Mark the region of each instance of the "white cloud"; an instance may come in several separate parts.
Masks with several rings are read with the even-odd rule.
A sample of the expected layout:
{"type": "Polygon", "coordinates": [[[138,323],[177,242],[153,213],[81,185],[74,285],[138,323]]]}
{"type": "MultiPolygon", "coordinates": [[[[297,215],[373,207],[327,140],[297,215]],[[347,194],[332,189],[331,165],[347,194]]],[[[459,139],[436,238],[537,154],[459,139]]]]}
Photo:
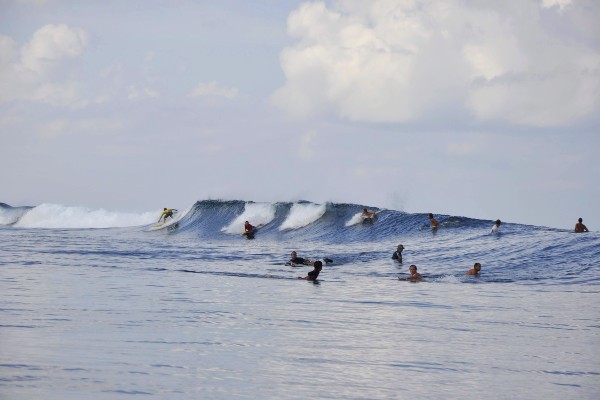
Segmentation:
{"type": "Polygon", "coordinates": [[[438,110],[459,108],[483,120],[498,120],[530,126],[552,126],[564,124],[597,112],[600,94],[600,51],[586,43],[595,43],[591,30],[587,41],[580,40],[585,31],[579,31],[579,41],[566,33],[568,29],[552,29],[553,25],[544,20],[554,13],[566,24],[590,24],[595,15],[585,15],[567,0],[509,0],[501,2],[466,3],[462,1],[435,0],[427,2],[400,0],[379,0],[368,2],[352,0],[339,0],[330,8],[322,2],[303,4],[288,17],[288,33],[298,40],[296,44],[283,50],[281,54],[281,66],[286,77],[285,85],[273,94],[272,101],[292,116],[303,117],[321,113],[331,113],[351,121],[386,122],[404,122],[425,119],[438,110]],[[577,13],[577,18],[568,19],[570,13],[577,13]]]}
{"type": "Polygon", "coordinates": [[[18,50],[16,42],[12,38],[5,36],[0,36],[0,85],[3,89],[0,93],[0,102],[7,102],[21,100],[45,103],[57,106],[67,106],[78,107],[85,104],[80,95],[81,84],[70,79],[65,79],[67,65],[66,60],[70,58],[75,58],[81,55],[87,43],[87,35],[82,29],[69,27],[65,25],[50,25],[44,26],[35,32],[31,40],[18,50]]]}
{"type": "Polygon", "coordinates": [[[236,98],[238,94],[237,88],[230,88],[220,87],[217,81],[213,81],[206,83],[201,83],[189,94],[193,97],[208,96],[218,96],[223,97],[230,100],[236,98]]]}

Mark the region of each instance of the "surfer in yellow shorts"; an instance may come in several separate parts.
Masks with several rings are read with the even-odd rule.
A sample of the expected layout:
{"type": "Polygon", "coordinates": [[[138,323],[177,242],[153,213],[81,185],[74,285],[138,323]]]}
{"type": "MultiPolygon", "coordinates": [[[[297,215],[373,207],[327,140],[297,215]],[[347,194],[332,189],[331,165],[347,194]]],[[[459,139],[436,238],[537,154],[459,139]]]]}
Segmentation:
{"type": "Polygon", "coordinates": [[[177,211],[176,209],[170,209],[164,208],[164,210],[160,217],[158,221],[159,223],[164,216],[164,218],[163,222],[166,222],[166,220],[169,216],[172,220],[173,218],[173,213],[177,211]]]}

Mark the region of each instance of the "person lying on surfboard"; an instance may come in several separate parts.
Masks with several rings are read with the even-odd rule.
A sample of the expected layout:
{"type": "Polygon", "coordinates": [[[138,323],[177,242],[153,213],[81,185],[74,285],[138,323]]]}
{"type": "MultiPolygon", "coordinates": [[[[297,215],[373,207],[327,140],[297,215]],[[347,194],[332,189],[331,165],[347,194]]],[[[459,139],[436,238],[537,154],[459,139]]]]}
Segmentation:
{"type": "MultiPolygon", "coordinates": [[[[298,257],[296,251],[292,251],[291,254],[291,258],[285,265],[293,266],[300,265],[313,265],[314,261],[310,259],[306,258],[298,257]]],[[[327,257],[323,258],[323,262],[327,264],[333,263],[333,260],[327,257]]]]}
{"type": "Polygon", "coordinates": [[[164,216],[164,218],[163,222],[166,222],[166,220],[169,216],[172,220],[173,218],[173,212],[175,212],[178,210],[174,209],[170,209],[164,208],[164,210],[160,217],[158,221],[159,223],[164,216]]]}

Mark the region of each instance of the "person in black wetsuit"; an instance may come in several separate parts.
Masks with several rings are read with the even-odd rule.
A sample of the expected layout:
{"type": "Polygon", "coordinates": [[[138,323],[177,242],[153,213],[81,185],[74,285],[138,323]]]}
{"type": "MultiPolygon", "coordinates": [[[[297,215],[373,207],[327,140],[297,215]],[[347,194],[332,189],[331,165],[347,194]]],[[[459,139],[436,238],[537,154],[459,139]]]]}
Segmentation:
{"type": "Polygon", "coordinates": [[[302,279],[310,281],[316,281],[318,276],[322,269],[322,262],[320,261],[315,261],[313,265],[314,267],[315,268],[311,271],[307,273],[309,274],[305,277],[298,277],[298,279],[302,279]]]}
{"type": "MultiPolygon", "coordinates": [[[[306,258],[298,257],[296,251],[292,251],[291,254],[291,259],[287,262],[284,264],[290,266],[305,265],[312,266],[315,261],[311,259],[306,258]]],[[[333,263],[333,260],[329,258],[325,257],[324,256],[322,263],[329,264],[333,263]]]]}
{"type": "Polygon", "coordinates": [[[392,259],[397,261],[400,263],[402,263],[402,251],[404,250],[404,246],[401,244],[400,243],[397,247],[397,251],[393,253],[392,258],[392,259]]]}
{"type": "Polygon", "coordinates": [[[291,254],[291,258],[289,262],[287,263],[291,264],[308,265],[312,265],[313,261],[309,259],[301,258],[303,257],[298,257],[296,251],[292,251],[291,254]]]}

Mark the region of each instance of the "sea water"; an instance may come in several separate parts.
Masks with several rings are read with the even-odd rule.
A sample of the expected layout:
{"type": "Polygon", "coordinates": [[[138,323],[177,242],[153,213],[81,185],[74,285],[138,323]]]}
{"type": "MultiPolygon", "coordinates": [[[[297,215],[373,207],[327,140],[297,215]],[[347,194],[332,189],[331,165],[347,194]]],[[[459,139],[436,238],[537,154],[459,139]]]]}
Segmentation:
{"type": "Polygon", "coordinates": [[[97,229],[93,225],[104,227],[109,216],[93,211],[46,205],[30,208],[0,206],[0,339],[0,399],[117,399],[140,398],[173,399],[296,399],[319,398],[352,399],[451,398],[480,399],[596,399],[600,397],[600,235],[505,223],[498,234],[489,233],[494,222],[451,216],[436,216],[442,227],[432,232],[425,215],[382,210],[374,222],[347,225],[364,207],[350,204],[262,203],[202,201],[176,215],[176,220],[157,228],[153,222],[158,215],[125,216],[136,226],[97,229]],[[331,258],[334,262],[324,267],[316,283],[300,280],[311,268],[284,266],[292,249],[302,257],[331,258]],[[261,227],[252,241],[241,236],[243,221],[261,219],[261,227]],[[418,266],[424,282],[404,282],[410,263],[418,266]],[[404,244],[403,265],[390,260],[396,246],[404,244]],[[476,261],[484,266],[479,277],[463,275],[476,261]],[[84,225],[75,229],[79,217],[84,225]]]}

